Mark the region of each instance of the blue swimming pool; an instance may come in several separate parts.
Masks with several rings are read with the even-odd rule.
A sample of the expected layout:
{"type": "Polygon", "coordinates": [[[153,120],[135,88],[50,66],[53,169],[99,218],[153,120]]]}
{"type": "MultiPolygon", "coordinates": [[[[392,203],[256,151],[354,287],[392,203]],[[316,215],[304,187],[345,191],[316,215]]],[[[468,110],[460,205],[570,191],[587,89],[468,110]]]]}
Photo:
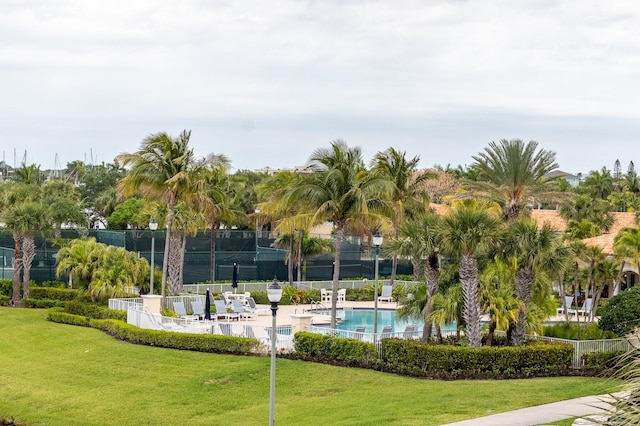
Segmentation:
{"type": "MultiPolygon", "coordinates": [[[[342,318],[336,328],[343,330],[354,331],[357,326],[366,326],[366,332],[373,332],[374,313],[374,309],[348,309],[346,310],[338,310],[337,314],[338,318],[342,318]]],[[[410,324],[414,325],[421,331],[424,323],[416,319],[401,319],[397,317],[395,310],[379,310],[378,311],[377,327],[379,332],[385,326],[392,325],[394,333],[404,331],[405,327],[410,324]]],[[[455,330],[455,324],[451,324],[443,328],[443,330],[455,330]]]]}

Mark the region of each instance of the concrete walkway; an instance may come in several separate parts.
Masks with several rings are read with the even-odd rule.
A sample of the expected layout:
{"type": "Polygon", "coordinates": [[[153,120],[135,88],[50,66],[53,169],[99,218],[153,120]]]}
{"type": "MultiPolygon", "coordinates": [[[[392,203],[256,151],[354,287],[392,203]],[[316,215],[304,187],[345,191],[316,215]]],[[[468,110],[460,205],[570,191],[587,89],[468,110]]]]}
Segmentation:
{"type": "Polygon", "coordinates": [[[611,400],[610,394],[584,397],[531,407],[483,417],[448,424],[448,425],[465,426],[530,426],[543,425],[547,423],[574,417],[601,413],[611,406],[606,402],[611,400]]]}

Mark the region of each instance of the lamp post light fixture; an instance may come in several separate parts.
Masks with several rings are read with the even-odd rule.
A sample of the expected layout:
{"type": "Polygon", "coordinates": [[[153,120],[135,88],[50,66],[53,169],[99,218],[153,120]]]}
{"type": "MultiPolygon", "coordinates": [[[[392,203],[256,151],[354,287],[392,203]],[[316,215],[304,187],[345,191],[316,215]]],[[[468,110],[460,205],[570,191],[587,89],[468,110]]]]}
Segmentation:
{"type": "Polygon", "coordinates": [[[271,354],[270,377],[270,404],[269,425],[274,426],[275,416],[275,375],[276,363],[275,365],[276,357],[276,316],[278,308],[278,304],[281,299],[283,290],[275,276],[274,277],[273,281],[267,288],[267,293],[269,301],[271,305],[272,316],[271,341],[271,354]]]}
{"type": "Polygon", "coordinates": [[[374,305],[374,322],[373,329],[374,337],[377,333],[378,306],[378,287],[379,265],[379,249],[383,242],[383,238],[379,231],[377,231],[373,237],[373,243],[375,247],[375,276],[374,305]]]}
{"type": "Polygon", "coordinates": [[[152,218],[149,224],[149,228],[152,232],[151,246],[150,265],[150,294],[153,295],[154,289],[153,290],[154,284],[154,260],[155,252],[154,254],[155,248],[155,232],[158,228],[158,224],[154,218],[152,218]]]}

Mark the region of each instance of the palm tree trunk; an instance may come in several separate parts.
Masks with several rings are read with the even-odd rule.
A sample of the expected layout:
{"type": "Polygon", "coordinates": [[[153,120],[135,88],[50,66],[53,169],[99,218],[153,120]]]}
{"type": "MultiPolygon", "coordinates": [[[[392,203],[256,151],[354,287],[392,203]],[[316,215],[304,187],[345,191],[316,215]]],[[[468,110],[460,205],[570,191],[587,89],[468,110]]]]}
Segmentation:
{"type": "Polygon", "coordinates": [[[166,287],[168,271],[169,255],[170,244],[171,231],[173,223],[175,212],[175,208],[176,198],[174,194],[171,194],[168,204],[168,212],[166,232],[165,239],[165,245],[164,249],[162,271],[161,294],[163,302],[166,294],[166,287]]]}
{"type": "Polygon", "coordinates": [[[479,285],[477,260],[474,255],[465,252],[461,259],[459,269],[463,292],[463,316],[466,326],[466,331],[465,333],[467,341],[470,347],[481,347],[480,313],[481,309],[480,307],[478,285],[479,285]]]}
{"type": "Polygon", "coordinates": [[[622,260],[621,263],[616,280],[614,284],[613,293],[614,295],[618,293],[619,291],[622,276],[624,267],[626,262],[625,260],[622,260]]]}
{"type": "Polygon", "coordinates": [[[25,234],[23,240],[22,252],[23,264],[23,293],[22,298],[29,298],[30,280],[30,272],[35,255],[35,244],[33,235],[25,234]]]}
{"type": "Polygon", "coordinates": [[[168,272],[168,281],[170,294],[174,296],[178,295],[180,290],[180,267],[181,237],[178,232],[172,232],[171,237],[168,272]]]}
{"type": "Polygon", "coordinates": [[[304,234],[304,230],[299,230],[299,234],[298,245],[296,260],[297,258],[297,279],[298,283],[300,283],[302,276],[301,266],[302,260],[302,250],[304,234]]]}
{"type": "Polygon", "coordinates": [[[497,324],[496,321],[492,320],[489,325],[489,327],[487,337],[486,346],[492,346],[496,328],[497,328],[497,324]]]}
{"type": "Polygon", "coordinates": [[[292,287],[293,285],[293,276],[294,260],[295,234],[295,230],[290,233],[289,245],[289,249],[288,272],[289,283],[292,287]]]}
{"type": "Polygon", "coordinates": [[[424,312],[424,323],[422,341],[426,343],[430,339],[432,331],[432,322],[430,319],[431,313],[433,310],[433,299],[438,290],[439,273],[438,260],[437,255],[431,255],[427,260],[425,266],[425,271],[427,294],[427,301],[424,312]]]}
{"type": "Polygon", "coordinates": [[[516,297],[521,301],[518,311],[518,319],[515,325],[512,336],[512,344],[515,346],[521,346],[524,342],[528,309],[528,304],[530,299],[532,286],[535,279],[535,273],[532,269],[526,268],[519,268],[516,274],[516,297]]]}
{"type": "Polygon", "coordinates": [[[335,254],[334,259],[334,267],[332,281],[332,289],[331,312],[331,320],[330,324],[332,329],[335,329],[336,325],[337,298],[339,282],[340,260],[342,242],[344,238],[344,230],[342,224],[338,224],[337,227],[336,237],[334,243],[335,254]]]}
{"type": "Polygon", "coordinates": [[[183,288],[184,282],[184,262],[186,250],[187,236],[185,232],[182,237],[182,243],[180,253],[180,258],[179,267],[180,265],[179,274],[179,292],[181,292],[183,288]]]}

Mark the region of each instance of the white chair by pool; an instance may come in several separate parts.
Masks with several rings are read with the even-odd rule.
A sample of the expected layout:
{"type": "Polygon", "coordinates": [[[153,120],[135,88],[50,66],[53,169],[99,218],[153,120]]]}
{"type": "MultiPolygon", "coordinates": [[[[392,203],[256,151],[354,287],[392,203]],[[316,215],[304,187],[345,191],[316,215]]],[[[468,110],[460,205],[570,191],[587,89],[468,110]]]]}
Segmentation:
{"type": "Polygon", "coordinates": [[[388,302],[392,302],[392,291],[393,287],[390,285],[384,285],[383,284],[381,293],[378,297],[378,302],[384,302],[382,301],[388,302]]]}

